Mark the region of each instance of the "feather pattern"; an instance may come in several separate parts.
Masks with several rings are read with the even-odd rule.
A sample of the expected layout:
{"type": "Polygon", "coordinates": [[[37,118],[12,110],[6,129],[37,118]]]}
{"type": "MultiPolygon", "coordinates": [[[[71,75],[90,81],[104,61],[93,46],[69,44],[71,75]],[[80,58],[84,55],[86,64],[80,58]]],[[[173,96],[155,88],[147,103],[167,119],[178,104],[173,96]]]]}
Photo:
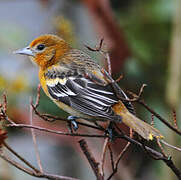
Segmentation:
{"type": "MultiPolygon", "coordinates": [[[[62,102],[76,110],[87,115],[99,118],[104,118],[112,120],[117,119],[119,122],[121,118],[112,110],[112,106],[118,102],[119,100],[115,94],[111,85],[106,79],[104,74],[102,73],[101,68],[97,64],[90,60],[89,56],[78,50],[73,50],[63,57],[62,58],[61,63],[57,65],[52,67],[45,75],[47,86],[48,91],[52,98],[58,101],[62,102]],[[67,61],[71,56],[71,63],[64,63],[64,59],[67,61]],[[80,65],[80,58],[82,63],[80,65]],[[79,60],[79,63],[76,61],[79,60]]],[[[119,87],[121,94],[122,92],[122,97],[127,98],[127,97],[119,87]]],[[[132,106],[129,104],[126,105],[132,110],[132,106]]],[[[108,79],[112,78],[106,75],[108,79]]]]}

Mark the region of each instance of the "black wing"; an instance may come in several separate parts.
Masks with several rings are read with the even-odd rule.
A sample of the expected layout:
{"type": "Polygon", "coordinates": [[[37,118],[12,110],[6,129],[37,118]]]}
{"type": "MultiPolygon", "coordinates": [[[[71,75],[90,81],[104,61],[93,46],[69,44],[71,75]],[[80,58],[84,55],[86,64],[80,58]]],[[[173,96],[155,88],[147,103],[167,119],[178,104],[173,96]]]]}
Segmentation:
{"type": "Polygon", "coordinates": [[[116,116],[111,107],[111,106],[117,102],[118,102],[118,98],[116,97],[112,91],[112,87],[110,85],[102,86],[93,82],[90,80],[84,77],[78,78],[72,77],[68,77],[64,82],[62,81],[53,81],[56,83],[47,84],[48,90],[51,96],[55,99],[64,103],[69,106],[78,111],[86,114],[90,116],[112,119],[116,117],[116,116]]]}

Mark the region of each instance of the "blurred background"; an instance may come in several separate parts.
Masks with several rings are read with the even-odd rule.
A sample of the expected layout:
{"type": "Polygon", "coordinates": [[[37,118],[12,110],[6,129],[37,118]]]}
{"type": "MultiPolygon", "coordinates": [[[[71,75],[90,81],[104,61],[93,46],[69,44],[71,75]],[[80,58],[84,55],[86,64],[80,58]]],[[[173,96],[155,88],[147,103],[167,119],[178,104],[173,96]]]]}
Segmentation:
{"type": "MultiPolygon", "coordinates": [[[[104,45],[110,54],[113,74],[115,80],[121,73],[124,77],[119,83],[123,90],[129,90],[137,93],[144,82],[149,86],[145,90],[143,95],[146,103],[160,114],[172,122],[172,109],[176,109],[178,124],[181,120],[181,84],[181,1],[177,0],[151,0],[147,1],[143,0],[43,0],[31,0],[27,1],[21,0],[0,0],[0,93],[6,92],[8,99],[8,113],[11,118],[18,123],[29,123],[29,105],[30,97],[36,98],[36,90],[38,83],[38,69],[26,57],[13,55],[11,51],[27,46],[33,39],[42,34],[49,33],[57,34],[66,40],[73,46],[84,51],[94,58],[94,60],[106,68],[106,64],[103,57],[97,53],[91,52],[85,48],[84,44],[93,47],[98,44],[101,38],[104,38],[104,45]]],[[[46,172],[74,177],[89,180],[95,179],[94,175],[78,145],[79,138],[57,136],[45,133],[36,132],[37,136],[38,145],[43,166],[46,172]]],[[[131,146],[126,154],[120,163],[118,172],[113,179],[118,180],[140,180],[144,179],[148,180],[157,179],[171,180],[176,179],[174,174],[161,161],[154,161],[148,157],[137,147],[131,146]]],[[[8,129],[8,143],[17,151],[37,166],[31,134],[29,131],[17,129],[8,129]]],[[[0,159],[0,179],[5,180],[16,180],[23,179],[32,180],[37,179],[26,174],[14,168],[10,165],[0,159]]],[[[58,108],[41,91],[41,97],[39,111],[65,117],[68,115],[58,108]]],[[[179,146],[181,139],[155,118],[155,125],[163,134],[169,143],[179,146]]],[[[34,125],[40,125],[51,129],[67,131],[66,124],[62,122],[47,123],[34,116],[34,125]]],[[[101,149],[103,143],[103,139],[86,139],[96,158],[100,161],[101,149]]],[[[141,107],[135,104],[136,110],[139,117],[149,122],[151,121],[151,114],[141,107]]],[[[177,167],[181,166],[181,157],[176,151],[167,149],[165,151],[172,155],[174,161],[176,161],[177,167]]],[[[120,140],[113,143],[114,151],[115,155],[119,153],[124,146],[125,142],[120,140]]],[[[111,174],[111,167],[107,162],[106,169],[106,175],[111,174]]],[[[91,130],[82,128],[79,132],[88,132],[91,130]]]]}

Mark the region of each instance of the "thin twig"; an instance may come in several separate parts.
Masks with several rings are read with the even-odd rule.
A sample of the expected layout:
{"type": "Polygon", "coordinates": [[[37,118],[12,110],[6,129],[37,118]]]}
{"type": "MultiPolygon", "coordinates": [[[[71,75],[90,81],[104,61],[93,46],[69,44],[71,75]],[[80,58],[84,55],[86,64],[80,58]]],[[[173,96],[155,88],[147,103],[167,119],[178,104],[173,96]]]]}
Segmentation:
{"type": "Polygon", "coordinates": [[[127,150],[130,144],[130,142],[128,142],[124,148],[118,156],[114,164],[114,169],[110,176],[106,179],[109,180],[110,180],[117,171],[118,169],[118,165],[121,159],[127,150]]]}
{"type": "MultiPolygon", "coordinates": [[[[120,135],[116,135],[115,138],[121,138],[133,144],[140,146],[141,148],[146,150],[150,155],[150,157],[157,159],[155,160],[160,160],[164,161],[167,164],[168,168],[169,166],[178,178],[180,178],[181,177],[181,173],[170,158],[167,158],[162,154],[147,146],[145,146],[139,142],[127,136],[120,131],[121,133],[120,135]]],[[[16,124],[10,119],[9,118],[3,110],[1,108],[2,114],[4,119],[10,122],[10,124],[6,126],[16,127],[33,128],[38,130],[47,132],[61,135],[76,136],[89,137],[104,138],[109,136],[103,135],[99,135],[91,134],[93,135],[87,134],[80,134],[76,133],[72,134],[68,133],[64,133],[60,131],[49,130],[49,129],[39,127],[28,125],[20,124],[16,124]]],[[[144,86],[142,86],[138,95],[132,97],[134,98],[130,100],[132,101],[142,102],[143,100],[140,99],[141,95],[142,95],[143,89],[144,86]]],[[[104,130],[106,129],[95,126],[90,127],[93,128],[98,129],[101,131],[106,131],[104,130]]],[[[128,101],[129,101],[129,99],[124,99],[128,101]]],[[[158,116],[156,115],[152,112],[156,117],[158,116]]],[[[35,110],[36,108],[36,107],[34,108],[35,110]]],[[[38,97],[37,99],[39,99],[38,97]]],[[[33,108],[33,106],[31,107],[33,108]]]]}
{"type": "Polygon", "coordinates": [[[112,74],[111,65],[110,57],[108,52],[106,52],[101,49],[100,50],[99,52],[105,57],[105,58],[107,65],[107,70],[110,76],[112,74]]]}
{"type": "MultiPolygon", "coordinates": [[[[64,121],[69,122],[69,120],[65,118],[60,117],[51,115],[49,114],[42,114],[39,112],[37,110],[33,104],[30,105],[32,106],[34,111],[37,116],[44,120],[49,122],[60,121],[64,121]]],[[[79,126],[80,125],[91,128],[99,130],[105,130],[104,128],[100,126],[96,126],[89,124],[81,122],[80,123],[77,119],[76,122],[79,126]]]]}
{"type": "Polygon", "coordinates": [[[181,152],[181,148],[174,146],[170,144],[163,140],[160,141],[160,142],[169,147],[181,152]]]}
{"type": "MultiPolygon", "coordinates": [[[[103,135],[96,135],[80,134],[73,134],[65,133],[58,131],[51,130],[44,128],[33,126],[21,124],[10,124],[6,126],[16,127],[33,128],[42,131],[57,134],[61,135],[76,136],[89,137],[104,138],[109,136],[103,135]]],[[[170,167],[177,177],[181,177],[181,172],[176,167],[173,162],[169,162],[171,161],[171,159],[168,161],[162,154],[155,150],[147,146],[145,146],[145,148],[147,151],[148,152],[154,156],[157,157],[156,160],[162,160],[170,167]]],[[[115,136],[115,138],[121,138],[132,143],[133,144],[137,145],[144,149],[142,144],[139,142],[123,134],[115,136]]]]}
{"type": "Polygon", "coordinates": [[[7,98],[5,92],[3,95],[3,108],[5,113],[7,113],[7,98]]]}
{"type": "Polygon", "coordinates": [[[84,46],[89,50],[94,52],[98,52],[103,55],[106,61],[107,65],[107,70],[110,76],[112,74],[112,70],[111,65],[110,57],[108,52],[103,50],[102,47],[104,39],[102,38],[99,43],[99,46],[96,46],[96,48],[92,48],[86,45],[84,46]]]}
{"type": "Polygon", "coordinates": [[[86,157],[95,175],[97,179],[98,180],[102,180],[104,179],[100,172],[99,165],[98,161],[97,163],[95,159],[91,153],[85,140],[83,139],[82,138],[79,142],[81,149],[86,157]]]}
{"type": "Polygon", "coordinates": [[[173,108],[172,112],[173,114],[173,118],[174,126],[177,130],[178,128],[177,120],[176,113],[176,112],[173,108]]]}
{"type": "Polygon", "coordinates": [[[6,161],[20,170],[32,176],[36,176],[36,172],[33,171],[21,165],[15,161],[8,157],[2,153],[0,153],[0,157],[6,161]]]}
{"type": "Polygon", "coordinates": [[[102,150],[102,154],[100,164],[100,168],[101,172],[100,172],[103,177],[104,177],[104,168],[106,153],[107,147],[109,142],[109,138],[105,138],[102,150]]]}
{"type": "Polygon", "coordinates": [[[164,151],[164,150],[159,140],[160,139],[157,139],[157,143],[162,153],[165,157],[168,157],[164,151]]]}
{"type": "Polygon", "coordinates": [[[118,83],[122,78],[123,80],[123,75],[121,74],[115,81],[118,83]]]}
{"type": "Polygon", "coordinates": [[[155,127],[154,126],[154,114],[151,114],[151,126],[155,127]]]}
{"type": "Polygon", "coordinates": [[[17,123],[14,122],[8,117],[3,109],[1,109],[2,117],[4,120],[10,123],[15,125],[17,123]]]}
{"type": "Polygon", "coordinates": [[[114,168],[114,162],[113,153],[111,147],[110,143],[109,145],[108,143],[108,150],[109,148],[111,162],[112,170],[114,171],[115,166],[114,168]]]}
{"type": "Polygon", "coordinates": [[[82,134],[76,133],[70,134],[72,133],[66,133],[61,131],[57,131],[41,127],[35,126],[24,124],[8,124],[5,126],[10,127],[25,128],[32,128],[37,130],[42,131],[49,133],[51,133],[61,135],[71,136],[84,137],[89,137],[94,138],[92,137],[99,138],[104,138],[108,137],[107,135],[91,134],[82,134]]]}
{"type": "Polygon", "coordinates": [[[41,85],[39,83],[37,89],[37,94],[36,101],[34,107],[37,108],[39,104],[40,98],[40,93],[41,85]]]}
{"type": "Polygon", "coordinates": [[[143,100],[139,100],[138,103],[144,106],[147,110],[153,114],[155,115],[153,116],[155,116],[169,128],[172,130],[176,133],[180,135],[181,135],[181,131],[174,127],[166,120],[156,112],[147,105],[143,100]]]}
{"type": "MultiPolygon", "coordinates": [[[[38,148],[36,137],[35,132],[33,128],[31,128],[31,132],[34,146],[35,150],[36,157],[38,165],[40,169],[40,172],[43,173],[42,162],[41,164],[40,154],[38,148]]],[[[33,125],[33,109],[30,102],[30,112],[29,117],[30,125],[33,125]]],[[[32,99],[29,101],[32,102],[32,99]]]]}
{"type": "Polygon", "coordinates": [[[23,166],[17,162],[13,160],[7,156],[2,153],[0,153],[0,157],[6,161],[10,164],[22,171],[32,176],[39,178],[45,178],[53,180],[79,180],[74,178],[69,177],[56,175],[44,173],[41,173],[41,172],[37,170],[36,172],[29,169],[23,166]]]}
{"type": "MultiPolygon", "coordinates": [[[[126,152],[131,143],[128,141],[124,148],[119,154],[115,162],[112,166],[113,168],[114,166],[113,171],[110,175],[107,180],[109,180],[113,177],[116,172],[117,172],[119,163],[121,159],[126,152]]],[[[133,134],[133,132],[131,128],[130,129],[130,138],[132,138],[133,134]]]]}
{"type": "Polygon", "coordinates": [[[120,99],[125,101],[132,102],[137,102],[143,106],[144,107],[155,116],[169,128],[178,134],[181,135],[181,131],[177,128],[174,127],[166,120],[152,109],[144,102],[145,101],[141,99],[140,96],[142,94],[144,86],[142,84],[142,88],[140,90],[139,95],[137,95],[129,91],[127,92],[133,96],[133,98],[131,99],[127,99],[120,97],[120,99]]]}
{"type": "Polygon", "coordinates": [[[30,163],[20,155],[14,150],[6,143],[5,142],[3,143],[4,147],[5,147],[13,154],[24,163],[29,167],[36,172],[39,172],[39,170],[38,170],[30,163]]]}

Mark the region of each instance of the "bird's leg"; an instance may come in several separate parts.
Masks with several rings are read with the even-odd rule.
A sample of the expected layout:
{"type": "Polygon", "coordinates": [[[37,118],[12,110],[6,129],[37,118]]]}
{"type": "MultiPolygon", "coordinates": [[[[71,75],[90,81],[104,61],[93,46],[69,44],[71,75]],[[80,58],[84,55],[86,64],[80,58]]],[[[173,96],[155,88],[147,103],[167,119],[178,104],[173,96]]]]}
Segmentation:
{"type": "Polygon", "coordinates": [[[114,134],[116,134],[115,128],[114,127],[114,123],[112,122],[110,122],[106,130],[106,134],[108,134],[110,141],[114,141],[114,134]]]}
{"type": "Polygon", "coordinates": [[[75,132],[78,128],[78,125],[76,121],[76,119],[79,117],[73,116],[68,116],[67,120],[68,118],[68,126],[70,130],[70,131],[72,134],[74,129],[75,132]],[[73,126],[73,129],[72,128],[73,126]]]}

